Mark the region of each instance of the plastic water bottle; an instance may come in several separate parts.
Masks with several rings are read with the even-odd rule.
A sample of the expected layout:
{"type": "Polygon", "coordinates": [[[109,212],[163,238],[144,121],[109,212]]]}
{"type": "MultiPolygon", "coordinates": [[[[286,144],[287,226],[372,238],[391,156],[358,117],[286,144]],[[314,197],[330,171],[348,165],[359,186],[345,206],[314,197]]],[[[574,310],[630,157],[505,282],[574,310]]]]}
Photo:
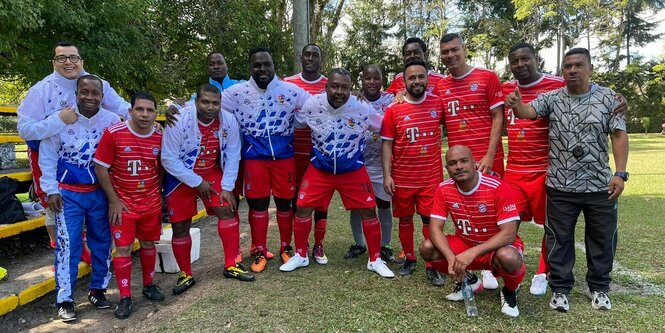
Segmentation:
{"type": "Polygon", "coordinates": [[[462,291],[467,314],[470,317],[478,317],[478,311],[475,298],[474,293],[472,286],[468,282],[467,278],[465,276],[464,278],[462,287],[462,291]]]}

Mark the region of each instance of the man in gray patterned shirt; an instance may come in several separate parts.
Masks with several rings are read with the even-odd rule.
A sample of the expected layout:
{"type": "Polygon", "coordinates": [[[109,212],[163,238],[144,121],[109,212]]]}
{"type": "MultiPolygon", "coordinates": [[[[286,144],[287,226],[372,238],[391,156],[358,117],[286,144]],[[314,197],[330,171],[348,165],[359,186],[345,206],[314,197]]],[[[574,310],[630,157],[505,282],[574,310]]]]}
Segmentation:
{"type": "Polygon", "coordinates": [[[567,52],[563,61],[563,75],[567,86],[541,95],[528,105],[523,103],[518,88],[506,98],[506,106],[513,108],[516,117],[530,119],[545,117],[549,118],[549,163],[546,182],[547,188],[547,219],[545,227],[545,235],[550,272],[549,283],[553,292],[550,308],[560,311],[569,311],[568,297],[574,283],[573,267],[575,260],[574,229],[581,211],[585,217],[585,244],[588,270],[586,279],[592,295],[592,308],[610,311],[611,303],[608,295],[612,265],[617,243],[617,199],[621,194],[628,177],[626,170],[628,147],[625,116],[611,113],[617,103],[615,92],[608,88],[588,83],[592,68],[589,50],[581,48],[575,48],[567,52]],[[608,134],[611,139],[616,172],[613,174],[609,165],[608,134]]]}

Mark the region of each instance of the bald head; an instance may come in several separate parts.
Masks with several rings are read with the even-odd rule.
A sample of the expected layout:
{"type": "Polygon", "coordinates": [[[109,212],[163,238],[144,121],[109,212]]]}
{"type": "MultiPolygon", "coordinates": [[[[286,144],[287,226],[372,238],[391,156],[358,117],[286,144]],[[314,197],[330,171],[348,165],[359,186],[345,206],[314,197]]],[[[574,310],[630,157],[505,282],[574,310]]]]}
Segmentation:
{"type": "Polygon", "coordinates": [[[475,161],[469,148],[465,146],[457,145],[450,148],[447,152],[445,157],[446,161],[445,167],[450,177],[456,182],[458,186],[466,191],[474,187],[478,180],[476,169],[475,161]]]}
{"type": "Polygon", "coordinates": [[[468,157],[471,161],[475,163],[471,151],[468,147],[461,145],[456,145],[452,147],[447,151],[445,159],[446,159],[446,163],[451,159],[458,159],[462,157],[468,157]]]}

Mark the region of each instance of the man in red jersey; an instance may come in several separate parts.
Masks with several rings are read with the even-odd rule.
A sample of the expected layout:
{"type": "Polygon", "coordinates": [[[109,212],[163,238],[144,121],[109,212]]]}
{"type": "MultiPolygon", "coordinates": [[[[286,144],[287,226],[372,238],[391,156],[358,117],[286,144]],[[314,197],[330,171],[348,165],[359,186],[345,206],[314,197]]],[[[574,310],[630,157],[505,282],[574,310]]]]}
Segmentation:
{"type": "MultiPolygon", "coordinates": [[[[509,187],[493,176],[481,173],[476,168],[472,153],[466,146],[452,146],[446,154],[446,169],[451,177],[438,186],[432,209],[430,227],[432,239],[422,241],[420,252],[424,259],[431,261],[436,269],[445,274],[453,275],[458,282],[454,292],[445,297],[450,300],[463,301],[461,288],[464,277],[469,275],[466,270],[490,269],[503,279],[505,284],[501,291],[501,312],[510,317],[517,317],[519,313],[517,302],[516,291],[524,276],[525,270],[522,255],[524,247],[523,243],[517,234],[519,223],[519,215],[509,187]],[[443,229],[450,213],[455,230],[455,235],[444,235],[443,229]]],[[[483,289],[481,283],[475,276],[469,276],[469,282],[475,290],[483,289]]]]}
{"type": "Polygon", "coordinates": [[[222,242],[225,260],[223,273],[226,278],[235,278],[242,281],[251,281],[255,279],[236,259],[239,249],[239,222],[235,214],[236,202],[232,192],[235,184],[240,156],[240,143],[238,125],[233,115],[227,112],[221,112],[221,91],[212,84],[203,84],[198,88],[195,105],[182,108],[175,124],[166,128],[164,132],[161,161],[167,173],[164,179],[164,187],[169,215],[173,231],[172,246],[176,262],[182,271],[173,290],[174,295],[181,294],[195,284],[192,275],[190,252],[192,246],[190,232],[192,218],[197,212],[196,198],[200,197],[209,215],[215,215],[218,219],[218,232],[222,242]]]}
{"type": "MultiPolygon", "coordinates": [[[[405,65],[410,62],[415,60],[419,60],[426,63],[427,55],[427,46],[422,39],[415,37],[409,37],[402,46],[402,52],[403,62],[405,65]]],[[[396,75],[386,91],[386,92],[394,95],[398,93],[405,93],[405,84],[402,72],[396,75]]],[[[445,76],[432,70],[428,70],[427,75],[428,79],[427,86],[427,92],[436,94],[435,89],[438,83],[438,82],[445,76]]]]}
{"type": "MultiPolygon", "coordinates": [[[[436,188],[443,178],[441,159],[441,114],[443,109],[439,97],[426,92],[428,76],[426,64],[418,59],[405,65],[404,76],[406,91],[404,103],[393,103],[386,110],[381,130],[382,148],[383,183],[385,192],[392,196],[393,208],[393,216],[399,218],[399,236],[406,259],[397,272],[402,276],[411,275],[416,268],[413,216],[417,211],[423,222],[422,231],[425,239],[429,239],[429,217],[436,188]]],[[[438,272],[428,266],[426,270],[428,281],[437,286],[442,286],[445,282],[438,272]]]]}
{"type": "MultiPolygon", "coordinates": [[[[466,62],[467,50],[459,34],[450,33],[443,36],[440,43],[440,59],[447,68],[450,74],[440,81],[436,90],[438,95],[442,100],[444,108],[444,118],[448,136],[448,146],[463,145],[469,148],[478,164],[478,169],[484,173],[494,173],[503,177],[504,167],[503,162],[504,156],[501,141],[501,133],[503,125],[503,106],[504,100],[500,82],[496,73],[490,70],[470,66],[466,62]]],[[[482,271],[483,281],[485,289],[498,289],[498,283],[489,271],[482,271]]]]}
{"type": "MultiPolygon", "coordinates": [[[[318,45],[312,43],[304,46],[301,53],[302,72],[292,76],[283,78],[283,81],[295,84],[303,89],[311,95],[319,94],[324,92],[328,79],[320,73],[322,61],[322,51],[318,45]]],[[[294,131],[294,142],[295,156],[294,154],[296,181],[296,193],[298,193],[301,181],[306,170],[310,163],[310,155],[313,148],[310,127],[302,128],[296,127],[294,131]]],[[[323,241],[327,227],[327,207],[317,207],[314,213],[314,239],[313,256],[318,264],[327,264],[328,260],[323,249],[323,241]]],[[[295,211],[297,198],[294,198],[293,205],[295,211]]],[[[287,255],[293,256],[292,250],[287,255]]],[[[284,262],[288,261],[287,257],[284,262]]]]}
{"type": "MultiPolygon", "coordinates": [[[[539,225],[545,225],[545,205],[546,201],[545,180],[547,174],[549,145],[548,141],[549,123],[547,118],[539,118],[535,120],[521,119],[516,118],[511,109],[505,108],[505,115],[509,152],[504,180],[510,185],[522,221],[528,221],[532,220],[539,225]]],[[[532,45],[525,43],[517,43],[509,52],[509,66],[516,80],[509,81],[503,84],[503,91],[506,96],[518,86],[526,104],[542,93],[558,89],[565,86],[565,82],[562,78],[538,72],[535,51],[532,45]]],[[[541,296],[547,292],[547,269],[545,244],[543,239],[538,269],[532,280],[530,291],[533,295],[541,296]]]]}
{"type": "Polygon", "coordinates": [[[109,220],[117,254],[112,262],[121,299],[114,312],[117,319],[127,319],[132,312],[131,283],[132,260],[131,253],[135,237],[139,239],[141,247],[140,258],[143,276],[143,295],[152,301],[162,301],[165,297],[153,283],[156,249],[153,243],[161,238],[161,169],[159,161],[162,133],[154,128],[154,122],[157,116],[155,99],[150,93],[138,92],[132,96],[129,112],[130,120],[109,127],[102,136],[94,160],[96,164],[95,173],[102,188],[108,197],[109,205],[109,220]]]}

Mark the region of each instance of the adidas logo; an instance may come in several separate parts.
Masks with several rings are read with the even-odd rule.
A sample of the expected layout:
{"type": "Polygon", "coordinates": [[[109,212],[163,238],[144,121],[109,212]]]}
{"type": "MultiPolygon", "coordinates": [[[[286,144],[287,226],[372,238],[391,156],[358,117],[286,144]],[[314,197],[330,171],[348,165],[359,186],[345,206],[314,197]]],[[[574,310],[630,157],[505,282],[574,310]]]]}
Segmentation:
{"type": "Polygon", "coordinates": [[[449,90],[448,88],[445,92],[445,95],[447,95],[451,94],[450,88],[449,90]]]}
{"type": "Polygon", "coordinates": [[[372,200],[374,199],[370,196],[368,196],[366,200],[368,202],[374,201],[372,200]]]}
{"type": "Polygon", "coordinates": [[[132,151],[130,147],[128,146],[126,146],[124,150],[126,152],[131,152],[132,151]]]}
{"type": "Polygon", "coordinates": [[[407,121],[411,119],[409,115],[408,115],[404,117],[404,120],[407,121]]]}
{"type": "Polygon", "coordinates": [[[456,208],[455,209],[459,208],[459,204],[455,202],[454,204],[453,202],[452,208],[456,208]]]}

